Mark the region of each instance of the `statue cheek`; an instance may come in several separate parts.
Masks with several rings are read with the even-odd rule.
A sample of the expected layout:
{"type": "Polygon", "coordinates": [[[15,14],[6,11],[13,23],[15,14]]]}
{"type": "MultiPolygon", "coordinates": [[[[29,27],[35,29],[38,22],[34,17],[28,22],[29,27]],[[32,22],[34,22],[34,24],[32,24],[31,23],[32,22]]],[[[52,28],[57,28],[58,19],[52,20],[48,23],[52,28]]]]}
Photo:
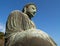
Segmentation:
{"type": "Polygon", "coordinates": [[[33,9],[31,8],[26,10],[29,12],[33,12],[33,9]]]}

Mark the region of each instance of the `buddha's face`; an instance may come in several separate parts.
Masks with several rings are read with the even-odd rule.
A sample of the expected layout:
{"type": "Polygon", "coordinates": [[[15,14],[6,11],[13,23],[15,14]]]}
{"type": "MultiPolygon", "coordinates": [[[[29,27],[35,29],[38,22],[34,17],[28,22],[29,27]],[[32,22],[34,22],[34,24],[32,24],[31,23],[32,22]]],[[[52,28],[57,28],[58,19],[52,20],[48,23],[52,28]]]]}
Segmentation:
{"type": "Polygon", "coordinates": [[[30,15],[34,16],[36,12],[36,7],[33,5],[29,5],[27,8],[27,13],[28,11],[30,15]]]}

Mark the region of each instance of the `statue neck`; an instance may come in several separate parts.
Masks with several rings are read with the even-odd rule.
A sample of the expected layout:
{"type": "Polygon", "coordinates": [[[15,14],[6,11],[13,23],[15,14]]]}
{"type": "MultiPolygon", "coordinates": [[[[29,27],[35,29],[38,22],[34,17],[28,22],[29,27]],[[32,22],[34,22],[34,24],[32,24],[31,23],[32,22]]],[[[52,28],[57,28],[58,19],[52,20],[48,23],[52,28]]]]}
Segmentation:
{"type": "Polygon", "coordinates": [[[31,20],[32,16],[33,17],[29,12],[25,13],[27,14],[30,20],[31,20]]]}
{"type": "Polygon", "coordinates": [[[30,21],[33,16],[33,15],[28,12],[22,12],[28,15],[27,16],[29,17],[30,21]]]}

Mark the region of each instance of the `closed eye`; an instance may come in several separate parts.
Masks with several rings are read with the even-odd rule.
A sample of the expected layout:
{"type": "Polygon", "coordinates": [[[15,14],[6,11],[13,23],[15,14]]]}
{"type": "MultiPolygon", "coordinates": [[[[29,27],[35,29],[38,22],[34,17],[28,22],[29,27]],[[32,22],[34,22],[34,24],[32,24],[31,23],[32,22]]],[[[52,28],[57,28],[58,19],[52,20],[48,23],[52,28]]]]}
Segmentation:
{"type": "Polygon", "coordinates": [[[33,11],[34,10],[36,9],[32,7],[33,11]]]}

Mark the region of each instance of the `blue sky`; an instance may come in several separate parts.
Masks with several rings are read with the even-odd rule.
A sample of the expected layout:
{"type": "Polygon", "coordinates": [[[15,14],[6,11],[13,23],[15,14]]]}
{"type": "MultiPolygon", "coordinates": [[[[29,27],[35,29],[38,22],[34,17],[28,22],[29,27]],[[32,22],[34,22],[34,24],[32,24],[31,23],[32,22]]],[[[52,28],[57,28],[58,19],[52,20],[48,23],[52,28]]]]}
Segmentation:
{"type": "Polygon", "coordinates": [[[5,28],[5,26],[7,18],[11,11],[16,10],[22,10],[22,9],[24,6],[25,5],[28,3],[32,2],[36,4],[37,8],[37,12],[35,16],[35,17],[32,18],[32,19],[34,22],[37,28],[42,30],[49,34],[54,40],[58,45],[59,46],[60,46],[60,0],[0,0],[0,31],[4,32],[5,28]]]}

